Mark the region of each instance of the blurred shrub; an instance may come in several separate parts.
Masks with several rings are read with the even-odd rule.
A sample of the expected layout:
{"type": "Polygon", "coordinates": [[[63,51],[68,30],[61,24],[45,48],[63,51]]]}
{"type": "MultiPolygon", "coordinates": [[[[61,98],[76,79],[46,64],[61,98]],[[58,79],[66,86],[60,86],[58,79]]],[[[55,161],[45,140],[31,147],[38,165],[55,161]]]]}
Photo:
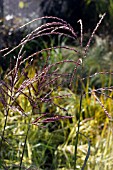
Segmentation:
{"type": "Polygon", "coordinates": [[[79,25],[76,24],[79,19],[83,19],[84,29],[85,33],[88,30],[92,31],[98,20],[101,15],[102,14],[106,12],[107,15],[106,15],[102,29],[104,34],[112,34],[111,29],[113,25],[113,0],[107,0],[109,1],[103,0],[98,1],[90,0],[80,0],[82,1],[76,0],[69,0],[71,1],[65,0],[59,0],[61,1],[53,0],[55,1],[51,0],[48,1],[42,0],[41,5],[43,15],[54,16],[56,16],[62,18],[72,25],[75,30],[78,31],[79,31],[79,25]]]}
{"type": "MultiPolygon", "coordinates": [[[[95,10],[95,15],[100,16],[102,16],[100,15],[106,12],[106,16],[104,21],[102,22],[104,22],[103,33],[106,34],[112,34],[113,20],[113,0],[106,0],[108,1],[104,0],[97,1],[89,0],[85,0],[87,8],[89,8],[89,6],[93,3],[95,4],[95,8],[94,10],[92,9],[94,11],[95,10]]],[[[92,11],[88,11],[90,12],[87,14],[91,15],[92,11]]]]}
{"type": "Polygon", "coordinates": [[[79,31],[79,23],[78,25],[76,24],[79,19],[82,19],[84,23],[84,28],[86,31],[90,28],[91,30],[96,25],[97,21],[96,13],[95,11],[96,7],[94,2],[92,2],[87,5],[87,4],[84,0],[78,1],[80,0],[69,0],[71,1],[65,0],[59,0],[61,1],[53,0],[55,1],[50,0],[48,1],[42,0],[41,4],[42,12],[43,10],[43,15],[54,16],[56,16],[62,18],[72,25],[75,30],[78,31],[79,31]]]}

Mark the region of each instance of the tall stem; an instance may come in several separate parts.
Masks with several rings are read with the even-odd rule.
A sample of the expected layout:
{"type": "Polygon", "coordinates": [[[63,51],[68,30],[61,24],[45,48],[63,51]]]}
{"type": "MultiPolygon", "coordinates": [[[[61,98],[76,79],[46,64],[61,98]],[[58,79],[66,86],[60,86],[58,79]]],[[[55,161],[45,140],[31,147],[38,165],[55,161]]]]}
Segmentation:
{"type": "Polygon", "coordinates": [[[3,132],[1,138],[0,147],[0,151],[2,149],[2,145],[4,138],[5,130],[7,122],[9,109],[7,110],[6,110],[5,123],[4,122],[3,132]]]}
{"type": "Polygon", "coordinates": [[[30,119],[29,119],[27,132],[26,135],[23,148],[21,159],[20,158],[20,163],[19,170],[21,170],[22,166],[22,163],[25,150],[27,140],[28,134],[30,127],[30,119]]]}
{"type": "Polygon", "coordinates": [[[80,118],[82,107],[82,102],[83,92],[81,90],[80,102],[79,115],[78,123],[76,135],[75,146],[75,152],[74,165],[74,170],[76,170],[76,166],[77,156],[77,151],[78,139],[79,135],[80,123],[80,118]]]}
{"type": "MultiPolygon", "coordinates": [[[[83,89],[81,89],[80,100],[79,113],[78,122],[76,134],[75,145],[75,150],[74,163],[74,170],[76,170],[77,154],[77,151],[78,141],[80,126],[80,117],[82,109],[82,105],[83,93],[83,89]]],[[[81,64],[81,77],[83,74],[83,65],[82,58],[80,58],[81,64]]],[[[82,46],[82,40],[81,42],[81,48],[82,46]]],[[[81,82],[81,86],[82,88],[82,84],[81,82]]],[[[82,37],[82,34],[81,35],[82,37]]]]}

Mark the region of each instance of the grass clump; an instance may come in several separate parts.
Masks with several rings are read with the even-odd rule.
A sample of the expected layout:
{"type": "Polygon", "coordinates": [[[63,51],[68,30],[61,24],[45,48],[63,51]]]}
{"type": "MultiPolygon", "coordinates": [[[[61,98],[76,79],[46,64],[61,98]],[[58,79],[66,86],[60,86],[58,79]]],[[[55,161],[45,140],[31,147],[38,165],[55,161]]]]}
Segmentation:
{"type": "Polygon", "coordinates": [[[27,169],[58,169],[56,170],[65,169],[90,169],[109,168],[113,165],[111,163],[107,164],[107,161],[112,159],[112,114],[110,114],[113,109],[111,104],[112,94],[112,72],[104,71],[99,71],[87,73],[86,66],[88,64],[87,55],[89,48],[92,39],[105,14],[104,14],[95,28],[84,49],[83,44],[83,30],[82,21],[80,20],[81,31],[80,46],[76,48],[64,45],[46,47],[27,56],[25,49],[27,43],[31,42],[38,38],[43,36],[58,35],[74,39],[75,42],[78,36],[70,25],[62,19],[54,17],[44,17],[36,19],[22,26],[21,28],[31,23],[40,19],[52,19],[53,21],[42,25],[34,30],[22,39],[19,45],[8,51],[1,50],[1,53],[4,53],[4,57],[11,55],[13,51],[18,49],[18,54],[15,58],[14,65],[10,59],[10,67],[5,74],[1,72],[1,77],[3,77],[0,81],[0,118],[1,122],[0,127],[1,131],[0,156],[0,169],[27,169]],[[106,87],[103,82],[98,86],[90,82],[92,78],[99,76],[102,81],[101,75],[110,75],[110,77],[106,87]],[[67,57],[62,53],[63,49],[68,51],[76,58],[67,57]],[[97,162],[99,162],[99,166],[97,166],[97,162]]]}

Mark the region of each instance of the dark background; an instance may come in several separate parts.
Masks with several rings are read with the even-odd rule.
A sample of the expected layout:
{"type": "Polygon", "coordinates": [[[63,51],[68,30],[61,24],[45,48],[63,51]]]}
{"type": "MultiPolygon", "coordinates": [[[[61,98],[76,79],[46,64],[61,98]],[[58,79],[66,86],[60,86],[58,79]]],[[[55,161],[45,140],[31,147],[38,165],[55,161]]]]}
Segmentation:
{"type": "MultiPolygon", "coordinates": [[[[113,0],[101,0],[97,1],[93,0],[47,0],[21,0],[23,1],[17,0],[16,1],[10,0],[0,0],[0,17],[2,22],[1,23],[6,25],[13,26],[14,28],[15,24],[17,26],[32,20],[33,19],[38,17],[47,15],[48,16],[56,16],[61,18],[65,20],[71,24],[76,30],[77,28],[77,24],[76,24],[79,19],[82,19],[83,21],[85,31],[90,30],[88,29],[93,29],[98,20],[100,15],[106,12],[106,17],[104,20],[104,25],[103,27],[109,29],[105,31],[111,33],[111,29],[113,25],[113,0]]],[[[35,28],[37,24],[40,24],[40,22],[33,25],[35,28]]]]}
{"type": "MultiPolygon", "coordinates": [[[[18,0],[14,1],[15,0],[0,0],[0,33],[0,49],[6,48],[9,47],[11,48],[18,44],[21,40],[30,30],[35,28],[44,22],[47,22],[47,20],[39,20],[39,22],[36,22],[26,27],[22,30],[18,29],[19,27],[20,26],[35,18],[43,16],[56,16],[65,20],[70,24],[71,24],[78,36],[79,36],[80,32],[80,25],[76,22],[80,19],[82,19],[84,28],[84,34],[88,33],[90,34],[95,27],[102,14],[106,12],[106,15],[101,25],[97,31],[96,33],[100,36],[106,37],[107,36],[111,37],[109,41],[113,41],[112,39],[113,27],[113,0],[101,0],[97,1],[93,0],[31,0],[21,0],[23,1],[18,0]]],[[[0,57],[0,64],[5,71],[9,66],[10,58],[12,56],[7,56],[7,58],[2,58],[3,54],[1,52],[0,57]]],[[[39,50],[35,47],[39,45],[37,41],[37,45],[36,42],[27,46],[29,53],[28,55],[34,51],[39,50]]],[[[48,40],[44,37],[42,37],[46,39],[42,39],[46,41],[48,40]]],[[[15,51],[14,55],[19,51],[15,51]]]]}

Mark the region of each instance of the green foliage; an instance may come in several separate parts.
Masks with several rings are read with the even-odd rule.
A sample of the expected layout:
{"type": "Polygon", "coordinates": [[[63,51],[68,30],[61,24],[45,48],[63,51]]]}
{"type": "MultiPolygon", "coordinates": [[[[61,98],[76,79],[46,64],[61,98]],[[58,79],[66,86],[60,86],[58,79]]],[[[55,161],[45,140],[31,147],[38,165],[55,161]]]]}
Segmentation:
{"type": "MultiPolygon", "coordinates": [[[[35,51],[32,55],[24,56],[24,51],[26,47],[31,50],[32,39],[33,43],[37,43],[36,39],[44,31],[50,29],[48,34],[57,33],[61,36],[61,32],[55,32],[59,27],[71,31],[65,35],[76,38],[76,34],[71,26],[62,20],[57,18],[59,22],[52,22],[49,28],[47,24],[43,25],[44,30],[40,27],[29,34],[22,40],[20,44],[13,49],[19,50],[15,66],[3,74],[2,68],[1,70],[2,78],[0,81],[0,122],[1,135],[0,154],[0,169],[22,169],[57,170],[82,169],[96,170],[103,169],[107,170],[112,168],[113,151],[112,142],[113,138],[112,127],[113,123],[111,117],[113,117],[113,110],[112,99],[113,95],[112,80],[112,70],[108,72],[104,69],[109,69],[105,62],[107,59],[110,63],[112,56],[111,54],[106,58],[108,51],[107,43],[96,37],[96,42],[87,55],[87,51],[95,32],[96,28],[90,38],[86,46],[84,51],[81,52],[82,40],[79,48],[78,46],[76,51],[74,47],[60,46],[54,47],[52,41],[50,49],[44,41],[45,50],[35,51]],[[56,23],[56,27],[51,27],[55,25],[56,23]],[[30,44],[28,47],[26,43],[30,44]]],[[[10,54],[14,51],[9,51],[6,55],[10,54]]]]}
{"type": "MultiPolygon", "coordinates": [[[[79,95],[78,97],[73,94],[68,100],[58,101],[56,99],[56,103],[62,103],[60,106],[67,108],[69,113],[73,116],[72,120],[67,120],[53,123],[49,123],[46,128],[41,128],[31,124],[27,141],[23,160],[23,164],[28,167],[32,165],[40,169],[70,169],[73,167],[74,159],[74,145],[75,141],[77,124],[76,123],[77,118],[77,114],[79,107],[79,95]]],[[[91,141],[91,154],[86,169],[93,169],[92,168],[99,170],[99,168],[108,167],[108,169],[112,167],[112,149],[113,151],[112,144],[113,137],[112,128],[112,121],[110,124],[99,104],[94,100],[93,96],[88,96],[83,99],[82,113],[81,118],[80,128],[80,132],[86,135],[91,141]],[[98,160],[98,166],[96,165],[98,160]]],[[[12,167],[12,164],[18,165],[20,160],[21,155],[24,142],[25,134],[26,136],[28,118],[23,117],[17,113],[13,114],[10,110],[10,114],[8,118],[8,122],[6,127],[5,142],[2,149],[2,153],[4,157],[4,160],[7,165],[12,167]]],[[[79,170],[84,161],[88,146],[87,145],[87,140],[81,136],[79,140],[78,147],[78,153],[77,166],[79,170]]],[[[107,99],[105,102],[105,107],[112,112],[113,106],[110,99],[107,99]]],[[[20,100],[27,104],[23,107],[30,106],[28,102],[23,101],[27,99],[24,98],[20,100]]],[[[1,119],[1,125],[3,125],[4,117],[1,113],[0,117],[1,119]]],[[[63,114],[58,107],[56,113],[63,114]]],[[[31,119],[35,119],[38,115],[34,115],[31,119]]],[[[100,100],[104,100],[102,96],[100,100]]]]}
{"type": "MultiPolygon", "coordinates": [[[[79,95],[74,95],[76,94],[66,88],[60,89],[52,93],[52,97],[59,95],[70,93],[71,95],[70,97],[62,99],[58,99],[56,98],[54,102],[61,107],[63,107],[68,110],[68,114],[74,116],[71,120],[59,121],[61,122],[48,123],[45,128],[41,128],[35,125],[31,124],[29,132],[25,149],[25,153],[23,158],[23,162],[24,166],[29,167],[32,165],[40,169],[55,169],[59,170],[64,169],[64,170],[71,169],[74,163],[74,146],[76,134],[76,130],[77,126],[76,122],[78,118],[79,110],[79,95]]],[[[90,169],[94,168],[95,170],[104,169],[110,169],[112,166],[112,141],[113,137],[112,128],[112,121],[110,124],[108,119],[103,112],[103,110],[99,104],[96,101],[92,95],[87,95],[83,99],[82,111],[81,118],[80,129],[80,133],[84,134],[90,139],[91,143],[91,153],[86,169],[90,169]]],[[[25,137],[27,131],[29,118],[27,117],[23,117],[17,112],[12,112],[11,110],[9,111],[8,122],[6,127],[5,140],[6,140],[2,148],[1,156],[4,156],[4,160],[1,164],[5,163],[13,169],[11,164],[17,165],[19,164],[25,137]]],[[[82,167],[88,149],[87,140],[81,136],[78,142],[77,169],[81,169],[79,168],[82,167]]],[[[18,97],[18,102],[25,112],[31,114],[31,109],[29,101],[25,97],[23,94],[18,97]]],[[[105,99],[104,105],[111,113],[113,110],[112,103],[110,99],[105,99]]],[[[33,78],[36,71],[34,67],[30,67],[28,70],[28,75],[33,78]]],[[[4,108],[1,104],[1,115],[0,113],[1,128],[3,128],[4,117],[3,112],[4,108]]],[[[41,112],[45,112],[47,106],[45,104],[41,104],[40,107],[41,112]]],[[[60,115],[65,114],[58,106],[55,112],[60,115]]],[[[91,54],[95,54],[92,51],[94,47],[90,51],[90,57],[94,60],[93,56],[91,54]]],[[[37,113],[34,115],[32,115],[32,120],[36,119],[37,113]]],[[[88,83],[85,89],[86,94],[88,89],[88,83]]],[[[102,102],[104,102],[104,97],[100,96],[102,102]]],[[[49,112],[53,112],[53,108],[49,108],[49,112]]],[[[89,64],[89,57],[87,60],[87,64],[89,64]]],[[[23,77],[21,77],[20,82],[23,81],[23,77]]],[[[87,83],[89,81],[87,78],[87,83]]],[[[75,86],[78,87],[78,85],[75,86]]]]}

